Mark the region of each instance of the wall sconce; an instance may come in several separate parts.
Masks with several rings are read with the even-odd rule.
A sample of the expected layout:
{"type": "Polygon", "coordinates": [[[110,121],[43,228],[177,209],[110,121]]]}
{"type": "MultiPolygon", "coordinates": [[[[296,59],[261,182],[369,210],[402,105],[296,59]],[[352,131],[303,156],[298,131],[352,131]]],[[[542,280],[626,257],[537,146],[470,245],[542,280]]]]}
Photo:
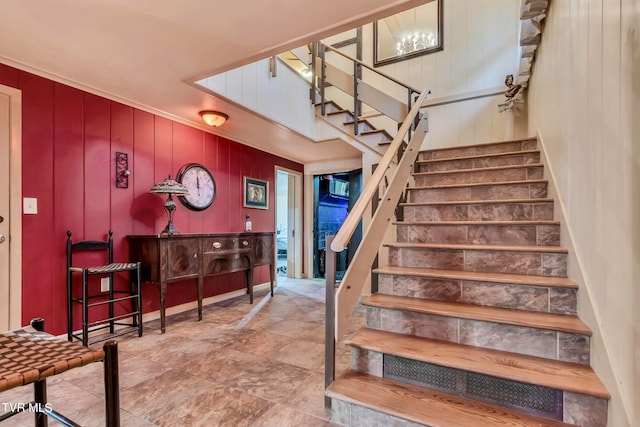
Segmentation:
{"type": "Polygon", "coordinates": [[[218,127],[224,124],[229,117],[227,114],[221,112],[209,110],[201,111],[200,110],[199,114],[205,123],[206,123],[210,126],[214,127],[218,127]]]}
{"type": "Polygon", "coordinates": [[[128,154],[121,152],[116,152],[115,156],[116,168],[115,174],[116,188],[128,188],[129,174],[130,176],[131,172],[128,168],[128,154]]]}

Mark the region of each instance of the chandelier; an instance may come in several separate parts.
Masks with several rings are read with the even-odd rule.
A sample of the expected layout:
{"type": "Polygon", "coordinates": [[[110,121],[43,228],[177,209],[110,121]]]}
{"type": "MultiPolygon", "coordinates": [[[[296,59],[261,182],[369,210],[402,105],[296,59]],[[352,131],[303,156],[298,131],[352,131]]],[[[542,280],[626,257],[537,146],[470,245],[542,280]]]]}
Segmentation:
{"type": "Polygon", "coordinates": [[[416,32],[416,33],[404,35],[400,41],[396,45],[396,55],[402,55],[422,50],[436,46],[437,42],[434,33],[428,33],[428,34],[416,32]]]}

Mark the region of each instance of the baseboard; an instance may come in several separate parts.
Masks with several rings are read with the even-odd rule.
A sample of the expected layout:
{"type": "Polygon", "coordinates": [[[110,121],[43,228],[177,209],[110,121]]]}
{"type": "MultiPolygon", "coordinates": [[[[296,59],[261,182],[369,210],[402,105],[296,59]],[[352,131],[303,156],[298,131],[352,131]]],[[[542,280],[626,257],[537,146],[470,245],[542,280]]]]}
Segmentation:
{"type": "MultiPolygon", "coordinates": [[[[203,307],[207,305],[242,296],[247,294],[246,289],[242,289],[208,297],[203,299],[203,307]]],[[[197,308],[197,301],[190,301],[190,302],[166,308],[166,316],[182,313],[197,308]]],[[[143,313],[143,323],[159,319],[160,317],[160,310],[147,313],[143,313]]],[[[270,282],[266,282],[258,285],[254,285],[254,291],[270,290],[270,282]]],[[[95,331],[89,333],[89,339],[96,336],[103,335],[105,331],[95,331]]],[[[114,329],[117,330],[130,327],[128,326],[116,325],[114,329]]],[[[61,339],[67,339],[67,333],[56,336],[61,339]]],[[[81,330],[72,331],[75,334],[81,333],[81,330]]]]}
{"type": "MultiPolygon", "coordinates": [[[[246,295],[246,289],[241,289],[209,297],[203,299],[203,306],[241,296],[246,295]]],[[[190,302],[166,308],[166,316],[182,313],[197,308],[197,301],[190,301],[190,302]]],[[[160,318],[160,310],[147,313],[143,313],[143,322],[156,320],[160,318]]],[[[254,285],[254,292],[270,288],[270,282],[257,285],[254,285]]]]}

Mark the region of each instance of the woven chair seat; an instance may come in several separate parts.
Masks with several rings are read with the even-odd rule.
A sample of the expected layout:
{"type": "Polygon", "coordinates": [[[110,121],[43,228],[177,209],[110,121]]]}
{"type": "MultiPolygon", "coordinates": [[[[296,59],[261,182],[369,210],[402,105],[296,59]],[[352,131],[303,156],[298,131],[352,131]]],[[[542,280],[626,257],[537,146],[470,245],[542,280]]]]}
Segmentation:
{"type": "Polygon", "coordinates": [[[93,350],[74,343],[59,339],[47,333],[36,331],[32,326],[21,329],[0,333],[0,392],[19,386],[25,385],[65,371],[73,368],[104,359],[105,355],[104,350],[93,350]]]}
{"type": "Polygon", "coordinates": [[[80,272],[85,268],[89,274],[105,274],[124,271],[129,271],[137,269],[137,263],[112,263],[107,265],[87,267],[71,267],[70,270],[76,272],[80,272]]]}

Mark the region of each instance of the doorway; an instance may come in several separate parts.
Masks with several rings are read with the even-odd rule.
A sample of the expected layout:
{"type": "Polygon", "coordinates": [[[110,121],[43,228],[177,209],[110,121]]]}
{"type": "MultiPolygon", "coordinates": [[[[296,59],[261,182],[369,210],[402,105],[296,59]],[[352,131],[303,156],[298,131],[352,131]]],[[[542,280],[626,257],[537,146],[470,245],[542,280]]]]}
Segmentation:
{"type": "MultiPolygon", "coordinates": [[[[314,277],[319,278],[325,277],[326,247],[326,236],[335,235],[360,195],[362,188],[362,169],[357,169],[347,172],[318,175],[314,177],[314,277]]],[[[336,277],[339,281],[344,274],[362,238],[362,226],[361,221],[350,239],[346,250],[338,253],[336,265],[336,277]]]]}
{"type": "Polygon", "coordinates": [[[22,322],[21,281],[21,238],[22,234],[21,183],[21,91],[0,84],[0,259],[0,330],[14,329],[20,326],[22,322]]]}
{"type": "Polygon", "coordinates": [[[276,165],[276,236],[277,276],[297,278],[302,278],[302,174],[276,165]]]}

